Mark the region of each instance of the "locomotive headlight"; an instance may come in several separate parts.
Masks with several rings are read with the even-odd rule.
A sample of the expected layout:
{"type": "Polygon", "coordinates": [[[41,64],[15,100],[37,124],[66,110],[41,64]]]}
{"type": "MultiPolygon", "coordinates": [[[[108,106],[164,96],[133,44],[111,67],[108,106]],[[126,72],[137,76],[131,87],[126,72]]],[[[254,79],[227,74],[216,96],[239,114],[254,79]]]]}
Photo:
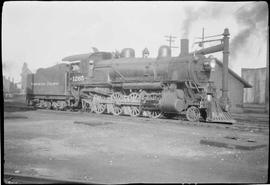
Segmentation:
{"type": "Polygon", "coordinates": [[[215,69],[216,62],[215,58],[211,55],[207,58],[209,59],[209,64],[212,71],[215,69]]]}
{"type": "Polygon", "coordinates": [[[216,62],[215,59],[211,59],[210,61],[210,65],[211,69],[215,69],[216,62]]]}

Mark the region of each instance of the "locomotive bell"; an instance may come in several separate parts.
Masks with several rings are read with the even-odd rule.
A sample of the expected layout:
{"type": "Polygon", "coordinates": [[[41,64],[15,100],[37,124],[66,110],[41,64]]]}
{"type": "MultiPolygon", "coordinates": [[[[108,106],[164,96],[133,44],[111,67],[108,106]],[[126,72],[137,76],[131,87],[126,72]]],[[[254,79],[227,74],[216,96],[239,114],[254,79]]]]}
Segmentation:
{"type": "Polygon", "coordinates": [[[171,50],[169,46],[164,45],[160,47],[158,53],[158,58],[162,58],[171,57],[171,50]]]}
{"type": "Polygon", "coordinates": [[[135,50],[131,48],[124,48],[121,52],[120,56],[123,58],[134,58],[135,56],[135,50]]]}

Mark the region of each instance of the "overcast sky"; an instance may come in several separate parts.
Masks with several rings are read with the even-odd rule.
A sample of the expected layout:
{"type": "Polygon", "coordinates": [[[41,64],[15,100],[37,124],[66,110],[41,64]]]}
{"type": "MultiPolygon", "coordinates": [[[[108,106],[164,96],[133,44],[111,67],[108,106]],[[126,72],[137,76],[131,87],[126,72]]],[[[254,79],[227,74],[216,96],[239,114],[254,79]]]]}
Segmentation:
{"type": "MultiPolygon", "coordinates": [[[[266,54],[268,10],[267,3],[263,2],[235,2],[231,3],[225,2],[178,2],[174,1],[152,2],[47,2],[5,2],[3,7],[2,18],[2,57],[3,73],[7,76],[15,77],[15,81],[20,81],[20,74],[23,63],[26,61],[30,69],[34,72],[40,67],[48,67],[57,63],[61,63],[61,59],[70,55],[90,52],[92,46],[104,51],[111,51],[120,50],[127,47],[135,48],[136,57],[141,57],[143,48],[147,47],[150,52],[150,57],[156,57],[158,49],[161,45],[168,44],[164,36],[171,34],[178,37],[175,41],[175,46],[180,46],[180,38],[187,37],[190,41],[190,50],[199,49],[193,43],[196,37],[201,36],[203,26],[205,30],[205,35],[222,34],[225,27],[229,28],[231,36],[231,48],[235,49],[231,52],[230,61],[230,67],[240,75],[241,68],[254,68],[266,66],[266,54]]],[[[173,50],[173,56],[179,55],[179,48],[173,50]]],[[[221,59],[222,55],[221,52],[213,55],[221,59]]]]}

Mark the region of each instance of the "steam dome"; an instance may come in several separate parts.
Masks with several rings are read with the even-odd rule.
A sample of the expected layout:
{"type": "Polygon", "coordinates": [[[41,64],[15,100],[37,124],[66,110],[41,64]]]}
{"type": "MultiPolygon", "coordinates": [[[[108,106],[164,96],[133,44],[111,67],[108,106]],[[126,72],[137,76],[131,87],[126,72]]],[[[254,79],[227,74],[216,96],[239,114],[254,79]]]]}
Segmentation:
{"type": "Polygon", "coordinates": [[[169,46],[164,45],[160,47],[158,51],[158,58],[171,57],[171,50],[169,46]]]}
{"type": "Polygon", "coordinates": [[[135,56],[135,50],[131,48],[124,48],[121,52],[120,56],[124,58],[134,58],[135,56]]]}

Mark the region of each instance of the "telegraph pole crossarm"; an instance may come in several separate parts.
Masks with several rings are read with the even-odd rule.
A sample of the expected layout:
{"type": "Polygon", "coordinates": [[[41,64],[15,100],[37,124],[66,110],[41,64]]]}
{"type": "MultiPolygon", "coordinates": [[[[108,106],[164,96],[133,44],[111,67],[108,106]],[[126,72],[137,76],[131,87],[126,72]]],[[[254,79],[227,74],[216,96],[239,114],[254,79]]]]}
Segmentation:
{"type": "Polygon", "coordinates": [[[165,40],[169,42],[169,46],[171,50],[173,48],[177,48],[179,47],[173,46],[172,47],[172,42],[176,42],[175,41],[174,39],[178,37],[170,35],[169,36],[167,35],[163,37],[169,38],[165,40]]]}

